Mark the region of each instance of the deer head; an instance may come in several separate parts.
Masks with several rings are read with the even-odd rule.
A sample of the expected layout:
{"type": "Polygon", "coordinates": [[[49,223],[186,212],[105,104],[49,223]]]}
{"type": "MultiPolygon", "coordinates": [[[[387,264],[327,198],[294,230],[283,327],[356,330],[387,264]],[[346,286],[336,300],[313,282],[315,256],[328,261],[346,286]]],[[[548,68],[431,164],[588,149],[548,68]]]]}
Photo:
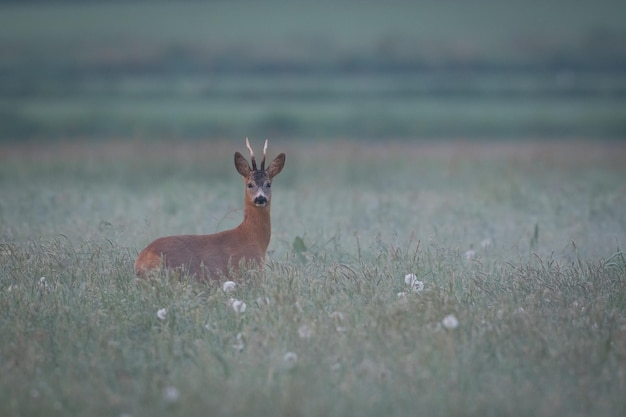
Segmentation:
{"type": "Polygon", "coordinates": [[[243,176],[246,187],[246,203],[251,204],[257,207],[269,207],[271,199],[271,186],[273,178],[280,173],[284,166],[285,160],[285,154],[281,153],[272,161],[266,170],[265,165],[268,140],[266,140],[263,150],[263,157],[261,162],[260,169],[258,169],[253,151],[249,143],[248,138],[246,138],[246,146],[250,152],[251,166],[241,153],[235,151],[234,158],[235,166],[238,172],[243,176]]]}

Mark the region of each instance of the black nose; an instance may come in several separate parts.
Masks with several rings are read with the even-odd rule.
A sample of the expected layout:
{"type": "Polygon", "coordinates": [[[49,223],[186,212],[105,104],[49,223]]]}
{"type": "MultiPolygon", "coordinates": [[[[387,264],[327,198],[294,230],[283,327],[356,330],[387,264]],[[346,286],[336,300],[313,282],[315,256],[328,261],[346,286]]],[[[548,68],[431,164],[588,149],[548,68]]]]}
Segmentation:
{"type": "Polygon", "coordinates": [[[263,205],[267,204],[267,198],[264,196],[259,196],[255,198],[254,203],[258,205],[263,205]]]}

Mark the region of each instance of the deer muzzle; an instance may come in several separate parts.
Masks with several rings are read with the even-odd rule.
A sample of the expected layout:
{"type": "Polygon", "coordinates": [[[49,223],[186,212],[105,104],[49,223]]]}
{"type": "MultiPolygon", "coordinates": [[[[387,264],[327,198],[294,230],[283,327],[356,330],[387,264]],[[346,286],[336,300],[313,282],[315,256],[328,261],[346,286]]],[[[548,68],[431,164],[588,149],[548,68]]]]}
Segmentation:
{"type": "Polygon", "coordinates": [[[267,205],[268,201],[267,197],[264,194],[260,193],[254,198],[254,204],[259,207],[263,207],[267,205]]]}

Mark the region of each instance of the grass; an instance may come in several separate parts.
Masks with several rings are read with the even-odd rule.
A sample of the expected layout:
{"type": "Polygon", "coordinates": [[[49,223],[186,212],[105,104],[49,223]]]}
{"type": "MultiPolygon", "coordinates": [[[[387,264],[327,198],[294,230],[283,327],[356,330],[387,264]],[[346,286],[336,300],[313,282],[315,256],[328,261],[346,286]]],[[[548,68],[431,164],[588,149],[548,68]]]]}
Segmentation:
{"type": "MultiPolygon", "coordinates": [[[[0,118],[7,120],[0,129],[0,140],[15,137],[59,137],[93,135],[102,137],[131,135],[165,138],[220,136],[245,136],[247,131],[262,132],[268,136],[295,137],[354,136],[374,138],[447,137],[467,137],[510,138],[543,135],[560,138],[576,135],[594,135],[607,138],[621,138],[626,132],[626,108],[619,97],[611,95],[607,97],[591,93],[592,97],[578,98],[568,94],[552,96],[524,96],[523,87],[512,96],[481,95],[474,91],[468,96],[456,91],[450,96],[437,91],[432,95],[375,91],[377,84],[385,84],[386,76],[370,76],[371,86],[359,92],[300,92],[290,96],[280,80],[265,80],[265,85],[285,94],[276,98],[249,90],[247,94],[230,91],[214,96],[189,96],[178,92],[155,99],[151,94],[135,96],[127,92],[113,97],[104,94],[81,94],[70,97],[40,97],[0,100],[0,118]]],[[[335,88],[330,80],[318,81],[315,88],[335,88]]],[[[424,83],[417,77],[411,83],[424,83]]],[[[405,89],[415,84],[406,84],[405,89]]]]}
{"type": "Polygon", "coordinates": [[[367,137],[371,138],[452,137],[584,137],[623,138],[626,134],[626,78],[624,6],[618,1],[577,2],[511,1],[498,5],[486,0],[395,2],[390,3],[342,1],[292,2],[173,2],[159,1],[2,3],[0,10],[0,139],[129,136],[170,138],[237,137],[253,132],[269,137],[367,137]]]}
{"type": "Polygon", "coordinates": [[[264,274],[243,273],[234,292],[225,295],[220,283],[196,284],[185,278],[137,282],[131,267],[136,253],[152,239],[163,234],[213,232],[240,222],[242,187],[230,157],[244,146],[234,142],[187,143],[113,141],[87,144],[73,143],[1,146],[0,179],[0,415],[76,415],[436,415],[623,415],[626,409],[626,260],[622,251],[626,227],[626,195],[623,183],[626,148],[619,142],[412,143],[338,142],[270,142],[270,153],[287,152],[286,170],[275,180],[271,253],[264,274]],[[404,282],[410,272],[425,284],[422,291],[414,294],[404,282]],[[227,301],[232,297],[246,302],[247,311],[237,314],[227,301]],[[447,329],[442,320],[452,314],[459,326],[447,329]]]}

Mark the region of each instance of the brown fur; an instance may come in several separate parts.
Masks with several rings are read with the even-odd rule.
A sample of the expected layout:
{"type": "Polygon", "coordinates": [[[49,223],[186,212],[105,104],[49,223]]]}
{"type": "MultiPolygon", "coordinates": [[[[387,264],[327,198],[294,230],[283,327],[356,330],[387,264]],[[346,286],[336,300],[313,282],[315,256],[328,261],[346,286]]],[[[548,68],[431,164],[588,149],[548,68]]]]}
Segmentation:
{"type": "MultiPolygon", "coordinates": [[[[254,263],[258,267],[263,265],[271,236],[270,206],[271,200],[271,189],[267,185],[283,168],[285,161],[285,155],[281,154],[274,159],[267,170],[253,170],[241,154],[235,152],[235,166],[244,179],[246,190],[244,202],[244,217],[242,222],[237,228],[209,235],[183,235],[158,238],[141,251],[134,264],[137,276],[144,277],[151,271],[163,269],[180,269],[187,271],[198,279],[228,276],[231,271],[237,271],[242,262],[247,264],[254,263]],[[266,205],[255,204],[255,199],[261,193],[267,200],[266,205]]],[[[265,154],[261,166],[264,166],[265,154]]],[[[250,159],[255,160],[252,153],[250,159]]]]}

